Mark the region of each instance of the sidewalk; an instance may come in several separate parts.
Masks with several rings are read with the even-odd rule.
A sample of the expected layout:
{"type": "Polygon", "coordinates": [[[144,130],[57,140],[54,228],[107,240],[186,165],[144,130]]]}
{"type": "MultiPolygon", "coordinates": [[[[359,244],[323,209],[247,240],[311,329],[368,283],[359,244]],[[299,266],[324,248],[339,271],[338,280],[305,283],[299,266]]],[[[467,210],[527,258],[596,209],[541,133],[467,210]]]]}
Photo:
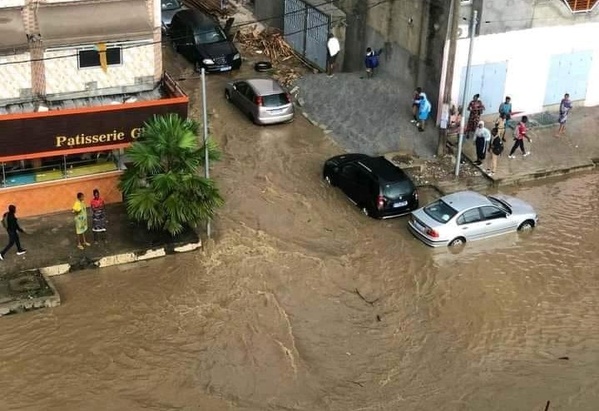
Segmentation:
{"type": "MultiPolygon", "coordinates": [[[[524,182],[546,177],[562,175],[574,172],[593,169],[599,161],[599,106],[589,108],[575,108],[569,118],[564,137],[555,137],[557,126],[553,125],[532,127],[529,134],[533,143],[525,142],[525,149],[531,153],[528,157],[523,157],[519,150],[515,152],[515,159],[509,159],[508,155],[513,145],[512,130],[508,129],[506,133],[506,140],[504,152],[498,161],[497,171],[494,176],[487,176],[497,186],[524,182]]],[[[476,159],[476,151],[473,139],[464,139],[463,154],[467,160],[473,163],[476,159]]],[[[458,136],[454,134],[448,140],[456,151],[458,136]]],[[[479,169],[486,175],[487,162],[483,162],[479,169]]],[[[487,128],[492,128],[492,123],[486,123],[487,128]]]]}
{"type": "MultiPolygon", "coordinates": [[[[438,129],[430,119],[425,133],[419,133],[410,122],[410,101],[413,85],[401,83],[382,74],[371,79],[364,79],[361,72],[351,73],[337,73],[331,78],[323,74],[310,74],[299,79],[295,85],[296,98],[304,115],[312,122],[322,128],[337,143],[348,152],[361,152],[372,155],[398,151],[412,153],[422,158],[433,158],[437,147],[438,129]]],[[[485,174],[487,164],[481,165],[481,172],[496,186],[516,183],[591,169],[599,162],[599,107],[575,107],[569,117],[565,137],[555,138],[556,126],[544,125],[531,129],[532,144],[524,143],[532,154],[524,159],[519,153],[514,160],[507,157],[513,143],[510,133],[506,134],[506,148],[499,160],[496,174],[492,177],[485,174]]],[[[465,160],[474,163],[476,156],[474,141],[464,140],[463,152],[465,160]]],[[[448,140],[453,151],[457,150],[457,135],[451,135],[448,140]]],[[[487,128],[492,128],[492,123],[487,123],[487,128]]]]}
{"type": "MultiPolygon", "coordinates": [[[[87,239],[92,245],[80,251],[77,246],[72,213],[68,212],[19,219],[19,224],[28,233],[20,235],[22,245],[28,252],[21,256],[16,256],[16,246],[9,250],[0,263],[0,315],[25,309],[57,305],[61,301],[51,282],[51,276],[83,269],[103,267],[160,257],[170,253],[190,251],[200,247],[201,243],[197,234],[190,229],[173,239],[170,235],[148,232],[144,227],[130,222],[127,217],[124,204],[107,205],[107,217],[108,223],[107,242],[94,243],[92,233],[88,231],[87,239]]],[[[0,247],[4,247],[8,240],[6,232],[0,233],[0,247]]]]}

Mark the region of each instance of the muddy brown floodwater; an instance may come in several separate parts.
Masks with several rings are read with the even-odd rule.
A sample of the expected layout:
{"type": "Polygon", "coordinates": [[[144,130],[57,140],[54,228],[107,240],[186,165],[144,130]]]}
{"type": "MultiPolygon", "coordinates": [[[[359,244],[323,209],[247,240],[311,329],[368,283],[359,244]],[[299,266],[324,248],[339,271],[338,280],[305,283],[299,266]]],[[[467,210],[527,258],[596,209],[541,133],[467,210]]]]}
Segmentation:
{"type": "MultiPolygon", "coordinates": [[[[260,128],[251,125],[221,98],[225,77],[212,76],[209,82],[215,135],[225,156],[213,169],[227,202],[214,223],[215,243],[205,251],[129,266],[77,273],[55,278],[64,302],[60,307],[1,318],[0,342],[0,410],[543,410],[550,400],[550,410],[596,410],[599,403],[599,230],[599,174],[592,173],[507,191],[533,203],[540,213],[540,225],[529,236],[509,235],[499,239],[469,245],[458,255],[425,247],[407,232],[405,219],[376,221],[365,218],[335,190],[326,187],[319,178],[323,159],[340,151],[300,116],[290,125],[260,128]]],[[[187,80],[182,84],[194,95],[199,89],[198,80],[187,80]]]]}

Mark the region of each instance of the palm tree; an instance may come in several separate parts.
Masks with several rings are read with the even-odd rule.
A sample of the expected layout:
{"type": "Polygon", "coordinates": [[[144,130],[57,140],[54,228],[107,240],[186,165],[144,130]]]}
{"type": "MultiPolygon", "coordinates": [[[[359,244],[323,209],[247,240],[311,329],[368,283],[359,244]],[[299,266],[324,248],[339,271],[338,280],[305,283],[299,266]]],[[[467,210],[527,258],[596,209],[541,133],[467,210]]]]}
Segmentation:
{"type": "Polygon", "coordinates": [[[197,133],[199,129],[198,123],[190,119],[185,120],[174,113],[163,116],[155,116],[145,123],[141,136],[126,150],[126,154],[131,163],[121,177],[119,186],[125,197],[127,212],[132,220],[146,224],[148,230],[159,230],[168,232],[173,236],[182,232],[186,226],[192,226],[212,218],[217,208],[223,205],[223,200],[214,181],[200,176],[200,167],[204,164],[205,154],[204,150],[208,150],[209,160],[218,160],[221,154],[215,144],[210,139],[206,146],[199,144],[197,133]]]}

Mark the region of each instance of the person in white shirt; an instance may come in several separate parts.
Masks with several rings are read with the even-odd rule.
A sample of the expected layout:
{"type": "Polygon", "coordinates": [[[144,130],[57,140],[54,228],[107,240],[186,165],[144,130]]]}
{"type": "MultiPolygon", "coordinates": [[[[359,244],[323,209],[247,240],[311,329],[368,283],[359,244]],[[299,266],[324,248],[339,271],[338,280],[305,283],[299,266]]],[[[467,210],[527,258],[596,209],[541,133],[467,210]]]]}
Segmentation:
{"type": "Polygon", "coordinates": [[[340,50],[340,44],[337,38],[331,33],[329,33],[329,38],[327,42],[328,59],[327,64],[327,73],[329,77],[333,76],[334,68],[335,70],[336,59],[338,54],[340,50]]]}
{"type": "Polygon", "coordinates": [[[487,150],[491,142],[491,134],[489,130],[485,126],[484,121],[479,121],[477,128],[474,133],[475,137],[476,150],[477,154],[477,161],[474,163],[477,165],[481,165],[483,160],[485,160],[487,150]]]}

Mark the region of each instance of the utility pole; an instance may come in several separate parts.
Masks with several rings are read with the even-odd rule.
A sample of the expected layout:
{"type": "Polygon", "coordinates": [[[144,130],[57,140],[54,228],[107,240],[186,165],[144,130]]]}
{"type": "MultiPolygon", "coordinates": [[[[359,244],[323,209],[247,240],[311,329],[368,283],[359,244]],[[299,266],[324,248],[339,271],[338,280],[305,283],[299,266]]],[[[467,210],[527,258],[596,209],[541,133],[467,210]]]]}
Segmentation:
{"type": "MultiPolygon", "coordinates": [[[[209,177],[209,161],[208,138],[208,121],[206,99],[206,83],[205,68],[202,68],[201,71],[202,95],[203,119],[203,140],[205,155],[205,178],[208,179],[209,177]]],[[[211,239],[211,222],[208,218],[206,227],[207,237],[211,239]]]]}
{"type": "Polygon", "coordinates": [[[475,31],[478,21],[478,11],[474,9],[472,19],[469,25],[470,42],[464,83],[462,101],[462,113],[460,125],[460,130],[458,144],[458,149],[456,161],[455,174],[456,178],[458,178],[460,169],[463,142],[467,99],[468,98],[467,93],[470,81],[469,79],[472,59],[472,55],[474,43],[475,31]]]}
{"type": "Polygon", "coordinates": [[[449,111],[451,103],[451,92],[453,84],[454,71],[455,67],[455,57],[457,46],[457,37],[460,18],[460,0],[450,0],[450,19],[448,27],[449,46],[447,56],[445,78],[443,96],[443,102],[441,123],[441,127],[439,130],[439,134],[437,150],[437,156],[442,156],[446,151],[449,121],[449,111]]]}

